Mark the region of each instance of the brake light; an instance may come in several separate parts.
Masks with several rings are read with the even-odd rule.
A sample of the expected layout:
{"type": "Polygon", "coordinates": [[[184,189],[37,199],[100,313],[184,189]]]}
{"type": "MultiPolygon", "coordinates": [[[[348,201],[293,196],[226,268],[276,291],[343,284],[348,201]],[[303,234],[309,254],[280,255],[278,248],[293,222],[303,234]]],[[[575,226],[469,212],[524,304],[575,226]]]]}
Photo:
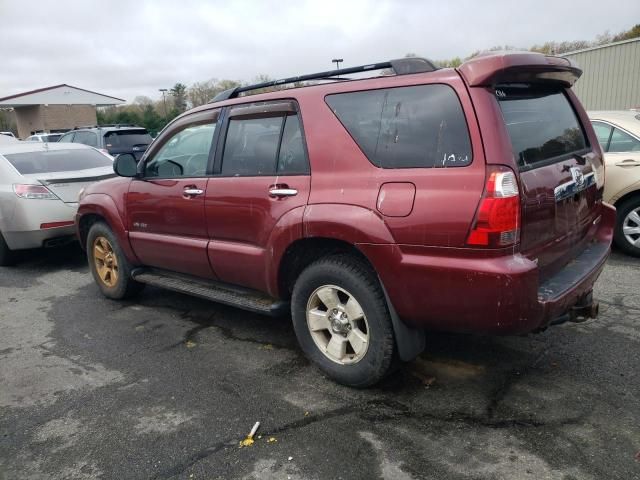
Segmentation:
{"type": "Polygon", "coordinates": [[[51,191],[44,186],[40,185],[18,184],[14,184],[13,189],[16,195],[21,198],[30,199],[37,199],[52,200],[59,199],[51,191]]]}
{"type": "Polygon", "coordinates": [[[475,246],[502,247],[513,245],[519,241],[520,227],[520,199],[516,175],[504,166],[490,169],[484,193],[481,199],[474,223],[467,239],[467,244],[475,246]]]}

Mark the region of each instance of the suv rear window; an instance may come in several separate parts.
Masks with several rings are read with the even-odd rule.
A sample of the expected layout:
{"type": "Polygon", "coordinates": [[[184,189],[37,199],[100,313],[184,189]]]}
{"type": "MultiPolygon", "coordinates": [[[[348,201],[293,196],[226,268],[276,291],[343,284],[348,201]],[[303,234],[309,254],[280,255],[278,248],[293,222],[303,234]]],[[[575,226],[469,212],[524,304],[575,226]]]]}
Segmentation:
{"type": "Polygon", "coordinates": [[[39,151],[33,152],[26,152],[10,154],[5,154],[4,157],[17,169],[20,174],[32,174],[56,172],[65,172],[112,166],[113,163],[111,159],[93,149],[84,149],[39,151]]]}
{"type": "Polygon", "coordinates": [[[472,159],[471,144],[466,121],[460,102],[454,90],[447,85],[434,84],[391,88],[329,95],[325,98],[327,103],[370,161],[378,167],[389,168],[450,167],[470,165],[472,159]]]}
{"type": "Polygon", "coordinates": [[[114,147],[115,148],[128,148],[137,145],[149,145],[153,140],[146,130],[142,129],[143,130],[132,130],[112,131],[105,134],[105,147],[108,148],[114,147]]]}
{"type": "Polygon", "coordinates": [[[525,169],[556,159],[565,158],[570,155],[582,151],[588,146],[582,128],[568,99],[562,91],[536,88],[524,86],[499,86],[496,90],[496,94],[512,144],[512,149],[519,166],[525,169]]]}

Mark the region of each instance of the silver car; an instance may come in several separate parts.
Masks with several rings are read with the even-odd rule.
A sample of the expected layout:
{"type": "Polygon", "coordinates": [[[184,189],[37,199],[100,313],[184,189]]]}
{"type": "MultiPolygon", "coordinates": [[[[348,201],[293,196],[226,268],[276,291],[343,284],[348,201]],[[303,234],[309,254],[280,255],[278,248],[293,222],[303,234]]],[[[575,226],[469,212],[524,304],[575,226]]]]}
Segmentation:
{"type": "Polygon", "coordinates": [[[26,142],[0,142],[0,265],[10,265],[15,259],[14,250],[54,246],[74,239],[74,219],[80,190],[91,183],[114,176],[112,158],[91,147],[80,144],[70,144],[26,142]]]}

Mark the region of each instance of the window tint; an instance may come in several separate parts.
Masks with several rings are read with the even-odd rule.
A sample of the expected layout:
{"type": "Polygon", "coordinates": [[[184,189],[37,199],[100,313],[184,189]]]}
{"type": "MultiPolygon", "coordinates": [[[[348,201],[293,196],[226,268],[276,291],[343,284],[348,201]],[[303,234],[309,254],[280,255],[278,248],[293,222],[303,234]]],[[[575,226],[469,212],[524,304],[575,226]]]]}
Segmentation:
{"type": "Polygon", "coordinates": [[[372,163],[382,168],[404,168],[466,166],[472,162],[472,154],[470,140],[466,122],[458,97],[449,86],[436,84],[375,90],[331,95],[327,97],[327,103],[372,163]]]}
{"type": "Polygon", "coordinates": [[[65,142],[72,142],[74,134],[74,132],[70,132],[62,136],[58,141],[62,143],[65,142]]]}
{"type": "Polygon", "coordinates": [[[277,174],[305,174],[309,173],[309,167],[306,155],[299,118],[297,115],[290,115],[286,117],[282,138],[278,160],[277,169],[277,174]]]}
{"type": "Polygon", "coordinates": [[[581,127],[569,101],[562,91],[536,89],[524,86],[498,87],[496,94],[511,140],[513,152],[520,167],[530,167],[540,162],[557,157],[563,157],[586,148],[587,144],[581,127]]]}
{"type": "Polygon", "coordinates": [[[44,141],[49,142],[58,142],[61,136],[61,134],[49,134],[44,136],[44,141]]]}
{"type": "Polygon", "coordinates": [[[607,151],[609,139],[611,133],[612,127],[606,124],[599,122],[592,122],[592,124],[598,140],[603,150],[607,151]]]}
{"type": "Polygon", "coordinates": [[[98,146],[96,133],[88,131],[78,131],[75,136],[74,143],[81,143],[89,146],[96,147],[98,146]]]}
{"type": "Polygon", "coordinates": [[[627,133],[622,131],[614,127],[609,146],[608,152],[623,152],[640,151],[640,141],[639,141],[627,133]]]}
{"type": "Polygon", "coordinates": [[[74,171],[102,167],[112,166],[112,160],[106,156],[92,149],[81,148],[70,150],[46,150],[34,152],[28,152],[9,154],[3,156],[22,174],[30,174],[74,171]]]}
{"type": "Polygon", "coordinates": [[[144,128],[139,130],[131,130],[113,131],[109,132],[104,135],[105,143],[105,148],[129,148],[135,145],[148,145],[152,142],[152,138],[144,128]]]}
{"type": "Polygon", "coordinates": [[[255,118],[231,118],[229,124],[224,147],[222,163],[222,174],[230,176],[242,176],[275,174],[276,158],[284,116],[275,117],[255,118]]]}
{"type": "Polygon", "coordinates": [[[173,178],[178,177],[194,177],[206,175],[209,155],[216,123],[208,123],[188,127],[180,131],[171,137],[145,166],[145,177],[173,178]]]}

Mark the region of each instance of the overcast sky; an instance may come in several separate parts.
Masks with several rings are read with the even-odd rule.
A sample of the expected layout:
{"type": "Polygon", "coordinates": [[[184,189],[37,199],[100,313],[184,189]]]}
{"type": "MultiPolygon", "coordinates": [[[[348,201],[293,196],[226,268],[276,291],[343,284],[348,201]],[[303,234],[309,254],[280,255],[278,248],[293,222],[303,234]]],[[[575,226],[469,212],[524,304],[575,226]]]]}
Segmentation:
{"type": "Polygon", "coordinates": [[[500,45],[527,47],[547,41],[591,40],[608,29],[613,34],[640,23],[640,0],[630,0],[604,3],[600,0],[562,1],[558,0],[462,1],[315,0],[245,1],[115,1],[52,1],[32,2],[0,0],[0,97],[32,89],[65,83],[132,101],[139,94],[159,98],[158,88],[169,88],[178,81],[188,85],[213,78],[249,80],[262,73],[279,78],[331,68],[331,58],[344,58],[344,67],[401,57],[410,52],[433,59],[445,59],[500,45]]]}

